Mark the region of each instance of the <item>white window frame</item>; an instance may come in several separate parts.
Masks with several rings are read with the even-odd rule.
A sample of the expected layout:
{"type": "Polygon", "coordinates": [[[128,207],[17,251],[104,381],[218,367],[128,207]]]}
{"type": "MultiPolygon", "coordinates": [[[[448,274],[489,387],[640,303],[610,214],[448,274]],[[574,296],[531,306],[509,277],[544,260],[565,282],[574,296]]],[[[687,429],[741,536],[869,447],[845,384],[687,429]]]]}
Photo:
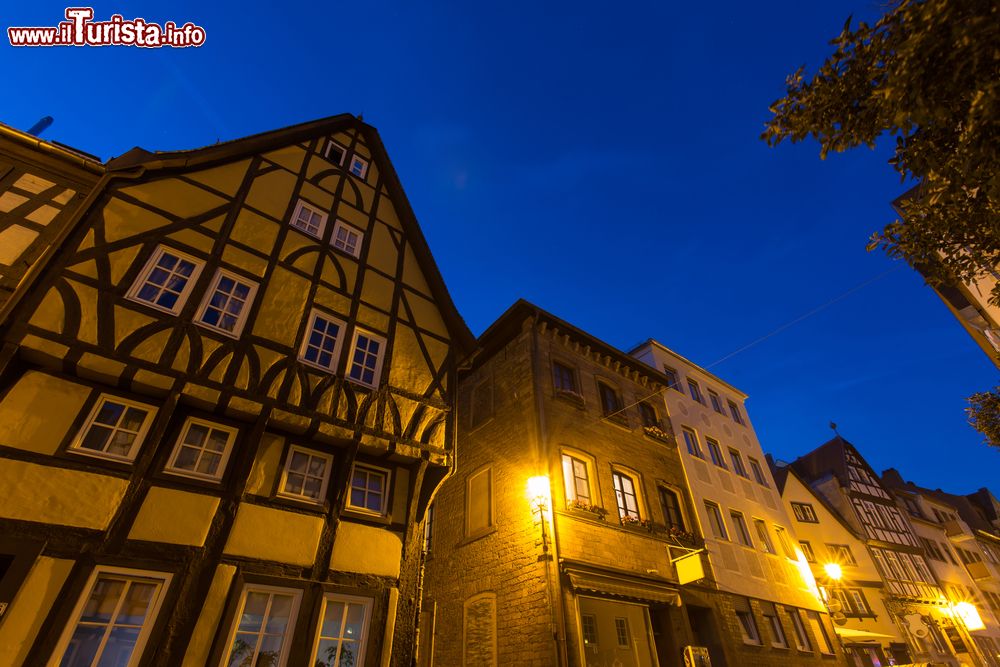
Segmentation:
{"type": "Polygon", "coordinates": [[[759,462],[755,458],[747,456],[750,469],[757,483],[766,488],[771,488],[767,482],[767,479],[759,462]]]}
{"type": "Polygon", "coordinates": [[[566,499],[568,506],[577,501],[584,502],[591,506],[596,506],[591,459],[581,454],[573,451],[562,451],[561,456],[561,462],[566,499]],[[577,478],[573,461],[582,463],[585,469],[586,476],[584,480],[587,486],[588,497],[585,501],[580,499],[576,486],[577,478]]]}
{"type": "Polygon", "coordinates": [[[722,513],[721,508],[719,504],[709,500],[703,500],[708,520],[708,524],[712,532],[712,537],[718,540],[731,541],[722,513]],[[714,517],[718,519],[718,522],[713,521],[714,517]],[[721,531],[721,535],[717,534],[721,531]]]}
{"type": "MultiPolygon", "coordinates": [[[[98,565],[92,571],[70,617],[73,620],[67,623],[48,662],[48,667],[58,667],[79,624],[85,607],[93,592],[94,587],[101,575],[109,575],[134,580],[140,579],[157,580],[161,582],[154,599],[151,603],[135,645],[126,667],[133,667],[139,663],[151,632],[156,622],[159,611],[173,575],[169,573],[98,565]]],[[[124,592],[108,625],[112,627],[124,596],[124,592]]],[[[105,641],[109,633],[105,632],[105,641]]],[[[103,650],[104,643],[99,651],[103,650]]]]}
{"type": "MultiPolygon", "coordinates": [[[[284,667],[287,661],[289,650],[292,643],[298,612],[302,596],[302,589],[286,588],[248,583],[242,588],[236,614],[234,615],[224,648],[220,667],[226,667],[228,664],[246,602],[249,592],[258,592],[272,594],[289,595],[293,598],[288,621],[282,643],[281,652],[276,667],[284,667]]],[[[262,628],[266,626],[270,616],[265,616],[262,622],[262,628]]]]}
{"type": "Polygon", "coordinates": [[[348,483],[346,503],[346,509],[355,512],[375,516],[384,517],[388,515],[389,507],[390,486],[392,478],[392,470],[366,463],[355,462],[352,466],[348,483]],[[380,473],[384,476],[383,499],[383,504],[381,511],[377,512],[366,507],[354,505],[352,501],[353,482],[355,471],[360,468],[370,473],[380,473]]]}
{"type": "Polygon", "coordinates": [[[335,223],[333,232],[330,239],[330,244],[335,250],[359,259],[360,256],[365,234],[363,230],[338,218],[335,223]],[[355,248],[353,253],[345,247],[341,248],[336,245],[337,239],[337,234],[340,229],[345,229],[350,233],[356,234],[358,238],[355,248]]]}
{"type": "Polygon", "coordinates": [[[154,309],[174,315],[179,314],[193,290],[198,279],[205,265],[204,261],[165,245],[159,245],[153,252],[140,272],[126,295],[127,299],[154,309]],[[164,254],[171,254],[194,264],[194,268],[183,289],[178,295],[176,302],[171,309],[156,303],[139,298],[138,294],[145,285],[150,275],[164,254]]]}
{"type": "Polygon", "coordinates": [[[370,163],[368,159],[363,158],[355,153],[350,158],[347,168],[348,172],[360,179],[365,181],[370,163]],[[361,164],[360,173],[356,173],[354,170],[354,166],[356,161],[361,164]]]}
{"type": "Polygon", "coordinates": [[[698,439],[697,431],[690,427],[682,425],[682,436],[685,442],[685,448],[691,456],[704,460],[705,456],[698,439]],[[692,452],[692,442],[694,446],[692,452]]]}
{"type": "Polygon", "coordinates": [[[329,373],[335,373],[338,366],[344,339],[346,338],[347,326],[344,321],[317,308],[312,308],[309,314],[308,322],[299,351],[298,359],[305,364],[329,373]],[[310,345],[310,341],[314,328],[316,318],[320,318],[338,325],[340,329],[334,345],[334,349],[331,353],[331,363],[329,367],[323,365],[317,361],[312,361],[306,358],[306,354],[310,345]]]}
{"type": "MultiPolygon", "coordinates": [[[[67,450],[77,454],[102,459],[129,463],[134,462],[156,414],[157,410],[154,406],[120,397],[113,394],[101,393],[95,402],[91,411],[69,446],[67,450]],[[109,453],[105,451],[86,448],[82,446],[83,441],[90,428],[94,426],[97,417],[101,409],[108,402],[119,403],[125,406],[145,410],[147,414],[134,439],[128,454],[123,456],[109,453]]],[[[112,429],[112,436],[120,430],[117,424],[112,429]]],[[[109,425],[101,424],[101,426],[107,427],[109,425]]]]}
{"type": "Polygon", "coordinates": [[[328,219],[328,213],[316,206],[300,198],[297,202],[291,217],[288,222],[290,227],[308,236],[318,239],[322,239],[328,219]],[[319,216],[319,223],[317,232],[315,234],[297,224],[300,213],[304,210],[319,216]]]}
{"type": "Polygon", "coordinates": [[[625,520],[630,516],[632,520],[641,521],[644,514],[640,480],[638,475],[631,471],[614,466],[612,470],[612,478],[616,499],[616,506],[620,520],[625,520]],[[629,509],[625,485],[627,479],[632,488],[632,495],[635,505],[635,510],[629,509]]]}
{"type": "Polygon", "coordinates": [[[368,330],[356,327],[352,335],[347,365],[344,372],[345,378],[352,382],[372,388],[378,387],[381,377],[381,373],[385,357],[387,342],[385,338],[368,330]],[[357,348],[358,337],[362,335],[380,342],[380,350],[377,356],[377,361],[374,369],[373,380],[371,384],[367,383],[362,380],[351,377],[351,372],[355,364],[354,359],[354,354],[357,348]]]}
{"type": "MultiPolygon", "coordinates": [[[[312,649],[310,653],[310,664],[314,664],[317,659],[317,653],[322,636],[322,628],[325,620],[326,604],[328,600],[350,604],[362,604],[364,608],[364,615],[363,628],[360,636],[355,641],[359,650],[356,656],[355,665],[365,665],[365,652],[371,621],[373,602],[372,598],[331,593],[326,593],[323,597],[318,621],[316,627],[312,649]]],[[[332,664],[338,664],[340,656],[338,652],[332,664]]],[[[342,619],[341,625],[342,633],[344,624],[342,619]]]]}
{"type": "Polygon", "coordinates": [[[236,439],[237,429],[214,422],[193,417],[189,417],[185,421],[176,441],[167,464],[164,469],[165,473],[196,479],[216,482],[221,480],[224,475],[236,439]],[[184,444],[184,440],[193,425],[201,425],[212,429],[226,432],[228,436],[227,443],[221,457],[216,476],[175,467],[176,461],[184,444]]]}
{"type": "MultiPolygon", "coordinates": [[[[328,486],[333,466],[333,456],[327,453],[291,444],[285,458],[277,494],[280,497],[308,503],[322,504],[326,501],[328,486]],[[313,458],[325,459],[326,465],[322,479],[318,498],[313,498],[307,495],[291,492],[286,489],[287,479],[292,458],[294,453],[299,453],[310,457],[309,464],[313,458]]],[[[316,477],[307,473],[304,477],[316,477]]]]}
{"type": "Polygon", "coordinates": [[[742,546],[750,548],[755,548],[748,524],[747,524],[744,513],[741,511],[730,508],[731,523],[733,524],[738,543],[742,546]]]}
{"type": "Polygon", "coordinates": [[[344,146],[332,139],[329,139],[324,152],[324,158],[329,161],[333,162],[339,166],[343,166],[346,156],[348,152],[348,148],[344,146]],[[330,160],[330,155],[331,149],[335,146],[341,150],[341,156],[339,161],[330,160]]]}
{"type": "Polygon", "coordinates": [[[758,540],[758,548],[765,553],[777,556],[777,552],[772,541],[765,520],[751,516],[754,530],[757,534],[758,540]]]}
{"type": "Polygon", "coordinates": [[[761,635],[753,613],[751,609],[744,610],[738,609],[733,613],[736,615],[741,631],[743,644],[762,645],[761,635]]]}
{"type": "Polygon", "coordinates": [[[239,338],[248,319],[259,285],[255,282],[235,273],[222,269],[218,269],[208,289],[205,294],[199,307],[195,319],[195,324],[202,327],[234,339],[239,338]],[[203,318],[210,306],[211,301],[220,283],[223,278],[228,278],[249,287],[249,291],[237,319],[234,329],[230,331],[222,327],[204,322],[203,318]]]}

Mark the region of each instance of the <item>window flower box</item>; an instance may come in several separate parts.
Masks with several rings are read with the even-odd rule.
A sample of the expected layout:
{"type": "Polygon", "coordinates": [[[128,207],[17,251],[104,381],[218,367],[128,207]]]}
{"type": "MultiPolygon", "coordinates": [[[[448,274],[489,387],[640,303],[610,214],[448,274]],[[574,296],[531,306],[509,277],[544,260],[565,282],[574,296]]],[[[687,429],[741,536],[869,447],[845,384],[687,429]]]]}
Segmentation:
{"type": "Polygon", "coordinates": [[[655,425],[643,426],[643,429],[646,436],[665,443],[672,443],[673,440],[670,435],[659,426],[655,425]]]}
{"type": "Polygon", "coordinates": [[[577,500],[573,500],[568,502],[568,509],[584,512],[587,512],[594,515],[598,519],[604,521],[608,511],[602,507],[590,504],[584,501],[577,500]]]}

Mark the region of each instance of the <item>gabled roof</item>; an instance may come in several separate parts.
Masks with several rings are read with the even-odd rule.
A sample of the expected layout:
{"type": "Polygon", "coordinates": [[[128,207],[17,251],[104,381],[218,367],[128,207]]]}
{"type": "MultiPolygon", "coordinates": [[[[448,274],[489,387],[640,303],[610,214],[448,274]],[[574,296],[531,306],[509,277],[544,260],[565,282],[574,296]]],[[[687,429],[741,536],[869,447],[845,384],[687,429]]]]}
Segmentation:
{"type": "Polygon", "coordinates": [[[846,447],[850,446],[856,450],[858,449],[838,434],[832,439],[808,453],[793,461],[790,465],[802,479],[811,482],[830,474],[836,476],[843,485],[849,484],[846,461],[846,447]]]}
{"type": "Polygon", "coordinates": [[[817,492],[808,481],[804,479],[789,465],[779,466],[771,464],[771,470],[779,489],[779,493],[783,496],[789,476],[794,477],[825,510],[854,537],[861,541],[866,539],[856,531],[842,515],[822,494],[817,492]],[[778,482],[779,472],[782,480],[778,482]]]}
{"type": "Polygon", "coordinates": [[[118,172],[141,170],[145,174],[157,171],[170,172],[195,168],[205,168],[258,153],[268,151],[316,137],[355,128],[363,135],[376,163],[385,177],[386,187],[396,206],[398,216],[408,236],[415,245],[415,255],[451,334],[453,342],[465,356],[475,350],[475,338],[459,313],[449,293],[400,181],[376,129],[350,114],[341,114],[195,149],[164,152],[152,152],[136,147],[108,162],[107,167],[112,177],[118,172]]]}
{"type": "MultiPolygon", "coordinates": [[[[891,468],[883,471],[881,478],[883,483],[891,488],[922,495],[954,509],[962,519],[972,530],[984,532],[994,536],[997,536],[997,528],[991,525],[987,517],[985,510],[974,498],[982,497],[974,493],[967,496],[952,494],[939,489],[930,489],[918,486],[912,482],[903,480],[902,476],[895,469],[891,468]]],[[[990,496],[993,495],[985,488],[980,490],[978,494],[985,493],[990,496]]]]}

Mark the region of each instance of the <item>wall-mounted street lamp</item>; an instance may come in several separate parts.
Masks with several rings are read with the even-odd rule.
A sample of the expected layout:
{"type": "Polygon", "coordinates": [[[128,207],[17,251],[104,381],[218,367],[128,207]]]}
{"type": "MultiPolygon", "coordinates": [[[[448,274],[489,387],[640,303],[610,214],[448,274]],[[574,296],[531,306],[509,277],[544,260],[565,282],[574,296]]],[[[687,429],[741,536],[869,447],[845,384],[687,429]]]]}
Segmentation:
{"type": "Polygon", "coordinates": [[[835,581],[841,581],[843,574],[842,569],[839,563],[831,562],[826,564],[823,566],[826,574],[829,579],[835,581]]]}
{"type": "Polygon", "coordinates": [[[537,514],[537,522],[541,525],[541,530],[543,558],[548,558],[547,514],[550,504],[550,484],[547,476],[542,475],[529,478],[527,484],[527,494],[533,516],[537,514]]]}

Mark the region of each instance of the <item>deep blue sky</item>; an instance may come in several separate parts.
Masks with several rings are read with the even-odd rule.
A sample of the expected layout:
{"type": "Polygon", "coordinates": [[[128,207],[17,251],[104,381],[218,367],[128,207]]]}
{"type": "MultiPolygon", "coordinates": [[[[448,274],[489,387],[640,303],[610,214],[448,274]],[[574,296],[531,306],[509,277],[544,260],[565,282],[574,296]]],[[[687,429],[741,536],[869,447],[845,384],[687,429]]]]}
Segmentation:
{"type": "MultiPolygon", "coordinates": [[[[208,43],[199,49],[73,48],[17,50],[0,45],[5,94],[0,121],[24,129],[46,114],[56,119],[44,136],[109,159],[137,145],[153,151],[192,148],[343,112],[360,113],[380,131],[459,309],[477,335],[517,298],[524,297],[624,350],[650,336],[705,366],[894,267],[882,253],[865,253],[867,236],[894,218],[889,202],[905,189],[887,163],[888,152],[862,150],[820,161],[814,142],[770,149],[758,139],[770,103],[782,95],[785,76],[800,64],[816,67],[848,15],[870,19],[879,13],[879,1],[775,2],[479,3],[282,2],[280,12],[262,3],[118,2],[95,5],[98,20],[114,14],[205,26],[208,43]]],[[[917,274],[899,263],[890,274],[711,369],[750,395],[749,410],[765,450],[789,460],[829,439],[831,419],[879,471],[892,465],[916,483],[965,493],[997,482],[1000,460],[965,423],[964,397],[996,383],[996,370],[917,274]]],[[[5,7],[2,25],[56,25],[66,5],[42,0],[5,7]]]]}

